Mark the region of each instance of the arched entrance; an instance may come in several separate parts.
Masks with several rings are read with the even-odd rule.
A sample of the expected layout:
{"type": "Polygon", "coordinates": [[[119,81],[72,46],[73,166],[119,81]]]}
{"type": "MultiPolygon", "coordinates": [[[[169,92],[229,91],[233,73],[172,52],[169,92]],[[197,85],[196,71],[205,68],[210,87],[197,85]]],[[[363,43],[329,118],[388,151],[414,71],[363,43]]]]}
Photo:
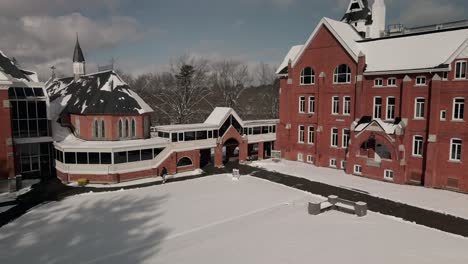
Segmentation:
{"type": "Polygon", "coordinates": [[[223,163],[225,164],[231,161],[239,162],[239,155],[240,151],[239,146],[240,145],[238,141],[236,139],[232,138],[226,141],[223,146],[223,163]]]}

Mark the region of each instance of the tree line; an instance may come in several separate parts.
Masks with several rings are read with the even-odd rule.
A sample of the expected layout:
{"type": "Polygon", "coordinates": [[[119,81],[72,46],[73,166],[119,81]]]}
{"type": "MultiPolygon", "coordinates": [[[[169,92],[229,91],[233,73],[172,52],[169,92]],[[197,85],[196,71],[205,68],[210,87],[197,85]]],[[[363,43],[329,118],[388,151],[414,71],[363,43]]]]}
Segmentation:
{"type": "Polygon", "coordinates": [[[154,125],[171,124],[186,124],[203,122],[215,107],[231,107],[244,119],[265,119],[278,117],[278,102],[279,82],[276,78],[273,66],[261,62],[254,67],[250,68],[244,62],[232,60],[216,61],[211,61],[194,57],[190,55],[185,55],[176,59],[168,71],[157,73],[148,73],[135,76],[128,75],[119,70],[118,71],[122,77],[154,110],[152,118],[154,125]]]}

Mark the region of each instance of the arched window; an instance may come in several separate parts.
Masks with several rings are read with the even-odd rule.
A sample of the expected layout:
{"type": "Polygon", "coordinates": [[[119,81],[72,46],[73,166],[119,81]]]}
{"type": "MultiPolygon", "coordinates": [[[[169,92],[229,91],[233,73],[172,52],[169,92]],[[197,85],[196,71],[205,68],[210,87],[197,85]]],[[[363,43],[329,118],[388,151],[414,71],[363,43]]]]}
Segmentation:
{"type": "Polygon", "coordinates": [[[341,64],[343,65],[339,65],[335,70],[334,75],[334,82],[335,84],[340,83],[351,83],[351,70],[349,66],[345,64],[341,64]]]}
{"type": "Polygon", "coordinates": [[[129,137],[130,133],[129,132],[129,121],[127,118],[125,121],[125,137],[129,137]]]}
{"type": "Polygon", "coordinates": [[[95,138],[99,138],[99,125],[98,120],[94,120],[94,127],[93,132],[94,130],[94,136],[95,138]]]}
{"type": "Polygon", "coordinates": [[[118,129],[118,134],[119,138],[122,138],[123,136],[123,123],[122,119],[119,120],[118,129]]]}
{"type": "Polygon", "coordinates": [[[178,162],[177,165],[177,167],[181,167],[190,166],[193,164],[191,159],[187,157],[183,157],[185,158],[181,158],[178,162]]]}
{"type": "Polygon", "coordinates": [[[105,120],[101,120],[101,136],[102,138],[106,138],[106,133],[105,120]]]}
{"type": "Polygon", "coordinates": [[[307,67],[303,69],[301,73],[300,84],[303,85],[310,85],[315,83],[315,74],[312,68],[311,67],[307,67]]]}
{"type": "Polygon", "coordinates": [[[133,117],[131,124],[131,131],[132,135],[130,136],[135,137],[136,137],[136,133],[137,135],[136,131],[137,127],[136,129],[136,121],[133,117]]]}

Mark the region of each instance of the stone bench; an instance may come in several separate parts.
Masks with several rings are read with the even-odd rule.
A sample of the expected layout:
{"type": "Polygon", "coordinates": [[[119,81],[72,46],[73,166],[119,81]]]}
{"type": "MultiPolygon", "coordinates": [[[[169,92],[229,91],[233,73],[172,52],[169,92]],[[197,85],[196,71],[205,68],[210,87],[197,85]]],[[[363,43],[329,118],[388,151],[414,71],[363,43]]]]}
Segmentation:
{"type": "Polygon", "coordinates": [[[308,206],[308,210],[309,214],[314,215],[318,215],[326,211],[332,210],[336,210],[338,211],[357,215],[358,217],[362,217],[367,215],[367,204],[363,202],[355,202],[343,199],[342,199],[337,196],[331,195],[333,196],[329,196],[327,201],[316,203],[309,202],[308,206]]]}

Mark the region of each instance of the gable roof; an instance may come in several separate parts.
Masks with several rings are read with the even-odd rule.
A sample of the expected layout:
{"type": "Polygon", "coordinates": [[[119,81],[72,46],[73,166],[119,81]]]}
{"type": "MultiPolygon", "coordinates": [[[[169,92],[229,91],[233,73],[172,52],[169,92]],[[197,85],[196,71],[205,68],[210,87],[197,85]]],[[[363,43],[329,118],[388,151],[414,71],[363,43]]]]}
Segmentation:
{"type": "Polygon", "coordinates": [[[343,17],[342,20],[344,22],[352,22],[361,20],[365,20],[368,23],[372,21],[372,15],[367,0],[356,0],[354,1],[350,1],[347,11],[343,17]]]}
{"type": "Polygon", "coordinates": [[[67,78],[59,79],[49,82],[46,87],[51,101],[63,98],[67,98],[65,107],[62,113],[86,115],[97,115],[140,114],[153,112],[150,106],[146,104],[142,98],[137,93],[133,92],[127,84],[119,77],[117,73],[111,70],[83,76],[75,82],[74,78],[67,78]]]}
{"type": "Polygon", "coordinates": [[[204,124],[209,124],[219,126],[221,126],[226,120],[230,115],[233,115],[242,126],[243,122],[242,119],[238,116],[234,109],[225,107],[216,107],[210,115],[205,121],[204,124]]]}
{"type": "Polygon", "coordinates": [[[16,80],[20,81],[24,81],[28,82],[32,81],[27,74],[17,67],[10,58],[8,58],[1,50],[0,52],[0,81],[16,80]]]}
{"type": "Polygon", "coordinates": [[[276,72],[276,74],[287,74],[287,69],[289,61],[295,59],[303,47],[305,45],[298,45],[291,47],[291,48],[286,56],[283,61],[278,68],[276,72]]]}

